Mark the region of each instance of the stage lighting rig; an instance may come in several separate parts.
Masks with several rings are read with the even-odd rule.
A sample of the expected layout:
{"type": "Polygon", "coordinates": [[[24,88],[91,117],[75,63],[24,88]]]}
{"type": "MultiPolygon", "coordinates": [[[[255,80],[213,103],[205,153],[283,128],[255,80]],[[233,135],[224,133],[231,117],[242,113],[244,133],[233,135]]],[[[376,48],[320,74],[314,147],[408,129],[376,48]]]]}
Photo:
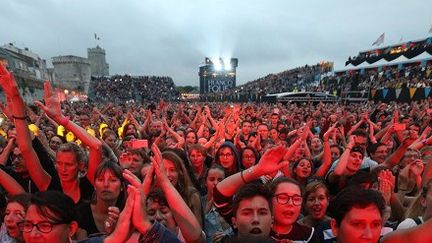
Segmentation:
{"type": "Polygon", "coordinates": [[[200,92],[201,94],[218,92],[234,88],[236,85],[236,69],[238,65],[238,58],[213,58],[213,59],[206,57],[203,65],[199,66],[200,88],[200,92]]]}

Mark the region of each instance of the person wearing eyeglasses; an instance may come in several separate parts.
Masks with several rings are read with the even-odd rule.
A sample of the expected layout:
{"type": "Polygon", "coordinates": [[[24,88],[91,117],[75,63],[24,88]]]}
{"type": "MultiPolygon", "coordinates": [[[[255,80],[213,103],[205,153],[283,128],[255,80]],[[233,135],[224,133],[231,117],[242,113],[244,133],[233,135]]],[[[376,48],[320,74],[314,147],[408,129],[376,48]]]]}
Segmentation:
{"type": "Polygon", "coordinates": [[[274,217],[274,221],[271,233],[270,234],[272,238],[278,242],[286,240],[308,242],[320,242],[320,236],[314,228],[299,224],[297,221],[300,214],[303,200],[302,197],[302,190],[300,184],[296,181],[290,178],[284,177],[278,177],[270,183],[269,187],[272,195],[272,209],[274,217]]]}
{"type": "MultiPolygon", "coordinates": [[[[302,192],[298,183],[292,179],[284,177],[278,177],[270,183],[271,199],[270,203],[274,221],[271,231],[269,235],[276,241],[283,241],[288,240],[308,242],[320,242],[320,236],[316,234],[314,229],[309,227],[300,225],[296,222],[300,213],[302,202],[302,192]]],[[[283,168],[288,166],[288,161],[282,160],[287,150],[282,146],[278,146],[273,148],[268,149],[261,158],[257,165],[228,177],[216,185],[214,192],[214,203],[220,214],[227,220],[232,220],[234,211],[232,200],[233,195],[237,193],[242,186],[249,183],[253,183],[262,176],[271,174],[283,168]]]]}
{"type": "Polygon", "coordinates": [[[237,149],[233,143],[231,142],[224,142],[219,148],[216,153],[215,158],[215,163],[220,165],[224,168],[226,175],[232,175],[236,173],[240,170],[241,166],[240,165],[240,157],[237,149]]]}
{"type": "Polygon", "coordinates": [[[78,229],[77,214],[74,202],[71,198],[60,192],[56,191],[45,191],[43,192],[38,192],[32,195],[30,201],[30,205],[27,211],[24,221],[18,223],[18,227],[23,234],[25,242],[29,242],[66,243],[72,242],[72,238],[78,229]]]}

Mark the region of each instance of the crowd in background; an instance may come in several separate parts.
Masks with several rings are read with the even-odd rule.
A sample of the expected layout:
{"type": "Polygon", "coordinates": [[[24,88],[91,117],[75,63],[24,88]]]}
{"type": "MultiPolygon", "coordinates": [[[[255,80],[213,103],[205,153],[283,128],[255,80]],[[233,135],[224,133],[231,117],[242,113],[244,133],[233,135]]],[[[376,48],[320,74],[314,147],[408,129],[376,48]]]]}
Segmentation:
{"type": "MultiPolygon", "coordinates": [[[[204,100],[236,100],[259,101],[262,96],[273,93],[306,91],[317,92],[326,92],[340,96],[342,92],[363,92],[366,98],[372,89],[395,88],[393,89],[431,87],[432,81],[432,64],[430,61],[425,63],[412,63],[401,65],[384,66],[366,69],[348,70],[331,74],[332,68],[321,64],[296,68],[274,74],[270,74],[266,76],[239,86],[219,92],[206,94],[204,100]]],[[[89,92],[89,98],[96,102],[109,102],[120,103],[128,101],[141,102],[157,102],[161,96],[168,101],[179,101],[181,97],[172,79],[168,77],[144,76],[134,77],[126,75],[98,78],[93,78],[89,92]]]]}
{"type": "Polygon", "coordinates": [[[270,74],[264,77],[246,83],[246,84],[238,86],[232,89],[228,89],[214,94],[207,94],[208,97],[216,97],[221,95],[226,97],[231,96],[256,96],[274,93],[299,91],[311,89],[319,84],[320,75],[329,72],[329,68],[323,68],[321,65],[317,64],[312,66],[307,65],[274,74],[270,74]]]}
{"type": "Polygon", "coordinates": [[[418,63],[415,63],[410,65],[406,65],[402,68],[399,68],[398,65],[387,67],[368,69],[362,72],[360,70],[337,73],[335,76],[327,77],[322,81],[322,90],[329,91],[338,91],[339,94],[342,91],[363,91],[367,92],[371,89],[393,88],[397,89],[404,88],[417,88],[432,87],[432,64],[428,62],[428,65],[423,66],[418,63]]]}
{"type": "Polygon", "coordinates": [[[110,102],[121,103],[133,100],[137,102],[157,102],[161,96],[168,101],[175,101],[179,99],[180,95],[176,89],[173,81],[171,77],[148,76],[115,75],[108,78],[104,77],[97,78],[93,76],[89,90],[89,95],[91,99],[97,102],[110,102]]]}
{"type": "Polygon", "coordinates": [[[396,64],[391,66],[381,66],[372,68],[356,69],[342,71],[338,71],[333,74],[327,69],[323,69],[321,65],[307,66],[290,70],[276,74],[271,74],[264,77],[229,90],[215,93],[206,94],[204,100],[215,100],[219,101],[223,100],[240,101],[260,101],[265,95],[274,93],[307,91],[312,92],[323,92],[343,97],[343,93],[356,92],[362,92],[367,99],[370,90],[374,89],[395,88],[393,89],[431,87],[432,83],[432,63],[429,61],[425,63],[417,62],[400,65],[396,64]]]}

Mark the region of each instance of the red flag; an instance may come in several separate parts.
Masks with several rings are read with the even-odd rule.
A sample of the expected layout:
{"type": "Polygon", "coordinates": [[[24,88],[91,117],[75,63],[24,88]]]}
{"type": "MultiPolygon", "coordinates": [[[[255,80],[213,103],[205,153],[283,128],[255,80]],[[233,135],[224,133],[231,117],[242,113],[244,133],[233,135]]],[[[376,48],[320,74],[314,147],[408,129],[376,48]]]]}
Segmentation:
{"type": "Polygon", "coordinates": [[[379,46],[380,45],[384,42],[385,33],[382,33],[378,38],[372,45],[372,46],[375,45],[379,46]]]}

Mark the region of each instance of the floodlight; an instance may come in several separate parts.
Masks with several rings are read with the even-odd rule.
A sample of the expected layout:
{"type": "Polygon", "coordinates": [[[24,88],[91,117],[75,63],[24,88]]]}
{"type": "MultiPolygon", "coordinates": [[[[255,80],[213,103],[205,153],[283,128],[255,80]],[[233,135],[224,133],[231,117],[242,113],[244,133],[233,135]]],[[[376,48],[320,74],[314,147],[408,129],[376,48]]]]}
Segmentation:
{"type": "Polygon", "coordinates": [[[223,58],[223,61],[224,69],[227,70],[227,71],[232,69],[233,68],[231,64],[231,58],[223,58]]]}
{"type": "Polygon", "coordinates": [[[213,62],[215,70],[217,71],[221,71],[223,67],[222,68],[222,64],[220,60],[219,59],[215,59],[213,62]]]}

